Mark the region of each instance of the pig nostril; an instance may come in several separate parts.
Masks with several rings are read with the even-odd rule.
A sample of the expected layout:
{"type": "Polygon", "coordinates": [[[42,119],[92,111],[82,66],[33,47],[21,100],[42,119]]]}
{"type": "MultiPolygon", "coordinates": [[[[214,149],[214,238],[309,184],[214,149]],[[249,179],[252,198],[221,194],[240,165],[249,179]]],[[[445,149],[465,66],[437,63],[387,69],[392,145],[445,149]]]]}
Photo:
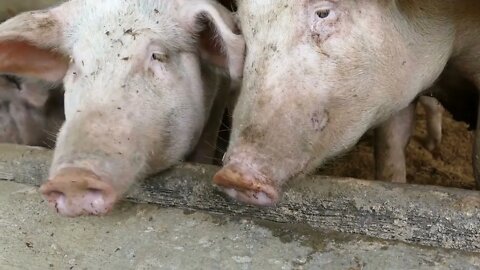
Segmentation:
{"type": "Polygon", "coordinates": [[[87,191],[89,193],[97,194],[101,194],[103,193],[102,190],[94,188],[88,188],[87,191]]]}
{"type": "Polygon", "coordinates": [[[102,215],[108,213],[117,200],[117,195],[110,184],[104,181],[92,171],[76,168],[65,168],[56,173],[55,177],[51,177],[40,189],[40,191],[48,202],[50,206],[56,210],[60,214],[64,216],[73,217],[84,215],[102,215]]]}
{"type": "Polygon", "coordinates": [[[48,201],[53,202],[58,200],[59,198],[64,196],[65,194],[59,191],[52,191],[45,194],[45,195],[48,200],[48,201]]]}
{"type": "Polygon", "coordinates": [[[83,193],[82,198],[89,198],[94,200],[92,201],[98,202],[99,200],[99,199],[103,198],[103,194],[104,195],[102,190],[94,188],[87,188],[83,193]]]}

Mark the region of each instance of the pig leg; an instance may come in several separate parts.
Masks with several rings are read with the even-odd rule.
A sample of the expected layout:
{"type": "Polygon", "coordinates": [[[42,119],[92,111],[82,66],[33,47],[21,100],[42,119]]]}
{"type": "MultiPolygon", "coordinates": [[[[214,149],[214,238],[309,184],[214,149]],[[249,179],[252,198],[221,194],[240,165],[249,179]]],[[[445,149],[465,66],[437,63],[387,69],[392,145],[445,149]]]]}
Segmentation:
{"type": "Polygon", "coordinates": [[[442,117],[444,109],[441,105],[435,98],[426,96],[422,96],[419,98],[419,102],[424,108],[426,113],[427,135],[422,141],[425,148],[434,154],[438,153],[438,148],[440,144],[442,137],[442,117]]]}
{"type": "Polygon", "coordinates": [[[415,116],[415,112],[416,102],[412,102],[408,107],[402,110],[380,126],[375,131],[375,151],[376,173],[376,179],[383,180],[389,180],[398,183],[406,183],[406,173],[405,150],[413,131],[415,116]]]}
{"type": "MultiPolygon", "coordinates": [[[[480,106],[477,106],[477,114],[475,135],[474,138],[472,156],[473,170],[476,183],[476,187],[480,190],[480,129],[479,131],[480,123],[480,106]]],[[[478,92],[480,88],[480,73],[477,74],[472,76],[473,81],[477,89],[478,92]]],[[[479,99],[479,103],[480,105],[480,101],[479,99]]]]}
{"type": "MultiPolygon", "coordinates": [[[[479,131],[480,123],[480,105],[477,110],[478,110],[477,115],[477,122],[475,134],[474,144],[472,162],[473,160],[473,166],[475,179],[476,181],[477,187],[480,191],[480,129],[479,131]]],[[[476,81],[478,81],[477,86],[479,86],[480,88],[480,78],[476,81]]]]}

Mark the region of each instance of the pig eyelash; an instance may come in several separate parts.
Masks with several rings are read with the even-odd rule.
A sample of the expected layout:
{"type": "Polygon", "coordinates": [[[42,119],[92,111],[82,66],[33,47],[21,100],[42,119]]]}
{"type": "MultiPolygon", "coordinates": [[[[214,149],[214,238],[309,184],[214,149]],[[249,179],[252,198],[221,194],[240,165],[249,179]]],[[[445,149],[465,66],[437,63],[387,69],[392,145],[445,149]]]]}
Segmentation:
{"type": "Polygon", "coordinates": [[[152,55],[152,59],[159,62],[163,63],[167,63],[169,59],[168,55],[167,54],[159,53],[153,53],[152,55]]]}

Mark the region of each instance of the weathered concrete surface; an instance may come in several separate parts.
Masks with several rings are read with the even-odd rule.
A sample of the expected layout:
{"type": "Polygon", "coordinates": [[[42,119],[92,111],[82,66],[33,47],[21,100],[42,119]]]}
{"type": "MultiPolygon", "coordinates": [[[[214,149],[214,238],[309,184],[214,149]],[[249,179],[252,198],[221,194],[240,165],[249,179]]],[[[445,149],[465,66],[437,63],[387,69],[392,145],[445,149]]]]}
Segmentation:
{"type": "MultiPolygon", "coordinates": [[[[282,203],[277,208],[258,208],[245,206],[226,200],[223,195],[212,186],[211,179],[217,167],[183,165],[153,178],[133,188],[127,198],[133,202],[154,203],[161,206],[203,210],[215,213],[225,213],[231,215],[243,216],[291,224],[307,224],[315,228],[367,235],[385,239],[392,239],[436,247],[453,248],[476,252],[480,252],[480,198],[479,193],[472,191],[423,186],[403,185],[347,179],[332,179],[321,177],[314,177],[296,181],[295,185],[287,190],[282,203]]],[[[51,155],[50,151],[41,149],[9,145],[0,145],[0,179],[33,185],[38,185],[46,176],[51,155]]]]}
{"type": "Polygon", "coordinates": [[[153,205],[122,203],[111,215],[101,218],[93,217],[73,219],[62,218],[48,210],[35,188],[11,182],[0,182],[0,269],[106,269],[252,269],[443,269],[480,269],[480,255],[451,250],[425,248],[396,242],[376,240],[366,237],[316,231],[303,227],[196,212],[162,208],[153,205]]]}
{"type": "Polygon", "coordinates": [[[21,12],[30,10],[39,9],[45,8],[64,1],[58,0],[0,0],[0,21],[5,20],[10,17],[21,12]]]}

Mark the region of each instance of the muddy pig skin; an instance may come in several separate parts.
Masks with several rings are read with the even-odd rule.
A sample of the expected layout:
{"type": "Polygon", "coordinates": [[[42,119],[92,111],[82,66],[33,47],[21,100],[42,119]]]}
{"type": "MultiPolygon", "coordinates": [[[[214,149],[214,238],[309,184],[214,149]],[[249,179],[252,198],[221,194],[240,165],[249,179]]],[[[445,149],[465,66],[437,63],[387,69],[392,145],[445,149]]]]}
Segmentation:
{"type": "Polygon", "coordinates": [[[37,80],[16,78],[0,75],[0,143],[10,143],[51,148],[54,144],[56,135],[60,127],[64,120],[63,103],[63,92],[60,86],[52,89],[52,85],[37,80]]]}
{"type": "MultiPolygon", "coordinates": [[[[105,215],[136,180],[165,169],[184,160],[186,156],[195,152],[196,144],[202,144],[202,134],[211,114],[212,107],[217,107],[217,92],[228,92],[228,84],[224,80],[238,81],[243,74],[244,42],[232,19],[232,14],[213,0],[111,0],[107,1],[87,0],[71,0],[51,9],[22,13],[0,25],[0,72],[35,77],[54,82],[63,81],[65,89],[65,121],[58,135],[48,181],[40,189],[52,208],[62,215],[73,217],[81,215],[105,215]]],[[[221,120],[221,115],[214,118],[221,120]]]]}
{"type": "Polygon", "coordinates": [[[214,178],[215,184],[231,197],[246,203],[265,206],[274,205],[280,200],[283,186],[288,180],[311,172],[327,160],[351,148],[367,130],[378,125],[409,105],[420,93],[433,85],[448,61],[476,84],[480,84],[480,2],[476,0],[445,1],[441,0],[351,0],[339,1],[301,0],[297,1],[285,0],[238,0],[238,17],[247,48],[243,84],[233,117],[231,142],[224,159],[224,165],[214,178]]]}

